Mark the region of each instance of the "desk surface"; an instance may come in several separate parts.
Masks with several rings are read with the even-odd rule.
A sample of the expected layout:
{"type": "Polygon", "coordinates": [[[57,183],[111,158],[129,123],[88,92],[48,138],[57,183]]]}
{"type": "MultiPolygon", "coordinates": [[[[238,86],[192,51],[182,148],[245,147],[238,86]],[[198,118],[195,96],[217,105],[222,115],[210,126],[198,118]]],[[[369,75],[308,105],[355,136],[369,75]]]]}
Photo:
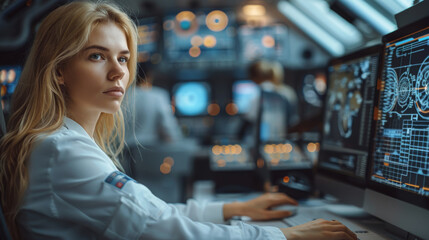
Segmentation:
{"type": "MultiPolygon", "coordinates": [[[[245,201],[259,196],[262,193],[228,194],[214,194],[214,183],[207,181],[203,181],[194,183],[193,198],[199,201],[221,201],[225,202],[238,201],[245,201]]],[[[390,226],[381,220],[372,216],[364,214],[362,214],[357,217],[347,217],[343,215],[339,218],[346,222],[348,221],[361,226],[385,238],[385,239],[396,240],[404,239],[400,232],[396,232],[393,234],[391,230],[387,228],[390,226]]],[[[346,206],[335,202],[331,199],[309,199],[304,201],[300,201],[300,204],[297,208],[297,214],[312,212],[318,212],[321,210],[327,210],[332,207],[339,206],[341,207],[346,206]]],[[[255,221],[245,220],[247,223],[262,226],[272,226],[282,228],[290,227],[285,222],[280,220],[272,221],[255,221]]],[[[232,220],[231,223],[234,224],[237,220],[232,220]]],[[[352,207],[355,209],[360,209],[363,213],[363,209],[352,207]]]]}

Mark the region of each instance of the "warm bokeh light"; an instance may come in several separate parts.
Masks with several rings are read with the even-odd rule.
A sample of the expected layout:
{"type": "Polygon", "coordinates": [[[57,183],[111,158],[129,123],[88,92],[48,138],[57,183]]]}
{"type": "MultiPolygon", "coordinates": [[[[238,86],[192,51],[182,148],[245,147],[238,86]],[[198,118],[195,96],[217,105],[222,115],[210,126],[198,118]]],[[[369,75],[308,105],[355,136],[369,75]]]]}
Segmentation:
{"type": "Polygon", "coordinates": [[[228,23],[228,16],[222,11],[218,10],[214,10],[207,15],[206,20],[206,24],[209,29],[215,32],[218,32],[223,30],[227,27],[228,23]]]}
{"type": "Polygon", "coordinates": [[[208,114],[212,116],[215,116],[219,114],[220,112],[220,106],[218,104],[214,103],[213,103],[209,105],[208,104],[207,110],[208,114]]]}
{"type": "Polygon", "coordinates": [[[206,35],[208,36],[204,37],[203,43],[205,47],[210,48],[214,48],[212,47],[216,46],[217,41],[215,37],[212,35],[206,35]]]}
{"type": "Polygon", "coordinates": [[[3,68],[0,72],[0,83],[2,83],[6,80],[7,76],[7,71],[4,69],[3,68]]]}
{"type": "Polygon", "coordinates": [[[266,11],[265,7],[261,5],[245,5],[243,8],[243,13],[249,16],[261,16],[265,15],[266,11]]]}
{"type": "Polygon", "coordinates": [[[263,159],[258,159],[257,162],[257,167],[259,168],[263,168],[264,167],[264,163],[265,164],[263,159]]]}
{"type": "Polygon", "coordinates": [[[230,145],[226,145],[228,146],[223,146],[223,152],[226,154],[230,154],[231,152],[231,150],[230,145]]]}
{"type": "Polygon", "coordinates": [[[163,174],[169,174],[171,171],[171,165],[170,165],[166,163],[162,163],[160,166],[160,172],[163,174]]]}
{"type": "Polygon", "coordinates": [[[238,155],[242,153],[242,148],[240,145],[236,144],[237,145],[214,145],[212,148],[212,153],[216,155],[224,154],[225,155],[238,155]]]}
{"type": "Polygon", "coordinates": [[[317,145],[314,143],[308,143],[307,148],[308,151],[311,152],[315,152],[317,149],[317,145]]]}
{"type": "Polygon", "coordinates": [[[212,153],[216,155],[220,155],[222,152],[222,148],[220,146],[216,145],[212,147],[212,153]]]}
{"type": "Polygon", "coordinates": [[[195,57],[195,58],[199,56],[200,56],[201,52],[201,49],[199,47],[195,46],[191,47],[189,50],[189,54],[191,57],[195,57]]]}
{"type": "Polygon", "coordinates": [[[176,16],[176,20],[180,22],[181,21],[186,21],[184,20],[191,21],[195,19],[195,14],[190,11],[183,11],[179,13],[176,16]]]}
{"type": "Polygon", "coordinates": [[[290,153],[293,149],[292,145],[288,143],[286,144],[285,145],[285,151],[286,153],[290,153]]]}
{"type": "Polygon", "coordinates": [[[272,154],[274,152],[274,148],[273,145],[269,144],[268,144],[264,146],[264,149],[265,153],[270,154],[272,154]]]}
{"type": "Polygon", "coordinates": [[[172,157],[168,156],[169,157],[165,157],[163,161],[165,163],[170,165],[171,166],[175,165],[174,164],[174,159],[172,157]]]}
{"type": "Polygon", "coordinates": [[[1,91],[1,95],[2,97],[6,95],[7,91],[7,89],[5,85],[2,85],[1,88],[0,93],[1,91]]]}
{"type": "Polygon", "coordinates": [[[278,145],[274,145],[274,153],[281,153],[282,151],[281,144],[276,144],[278,145]]]}
{"type": "Polygon", "coordinates": [[[238,112],[238,108],[236,104],[234,103],[230,103],[226,106],[225,110],[227,114],[232,116],[233,115],[237,114],[238,112]]]}
{"type": "Polygon", "coordinates": [[[267,48],[273,48],[275,45],[275,40],[272,36],[268,35],[265,35],[262,39],[262,45],[267,48]]]}
{"type": "Polygon", "coordinates": [[[236,149],[237,154],[240,154],[242,151],[242,147],[241,146],[236,144],[237,145],[234,145],[236,149]]]}
{"type": "Polygon", "coordinates": [[[198,47],[202,45],[203,43],[203,38],[201,36],[195,35],[197,36],[193,36],[191,39],[191,44],[192,46],[196,46],[198,47]]]}
{"type": "Polygon", "coordinates": [[[290,180],[291,179],[287,176],[286,175],[283,179],[283,182],[288,183],[290,180]]]}
{"type": "Polygon", "coordinates": [[[275,158],[271,159],[270,163],[271,161],[271,165],[275,166],[278,165],[278,164],[280,160],[278,158],[275,158]]]}
{"type": "Polygon", "coordinates": [[[225,167],[226,165],[226,161],[222,159],[219,159],[217,162],[218,167],[225,167]]]}

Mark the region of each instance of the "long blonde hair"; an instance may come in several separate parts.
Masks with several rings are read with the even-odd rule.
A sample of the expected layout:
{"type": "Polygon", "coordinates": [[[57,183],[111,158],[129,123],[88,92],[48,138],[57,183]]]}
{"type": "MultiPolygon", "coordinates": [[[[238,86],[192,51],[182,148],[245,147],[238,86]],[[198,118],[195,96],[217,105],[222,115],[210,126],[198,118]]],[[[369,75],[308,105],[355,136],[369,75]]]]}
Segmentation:
{"type": "MultiPolygon", "coordinates": [[[[67,112],[66,103],[66,95],[60,86],[57,75],[62,66],[70,59],[81,51],[88,40],[91,32],[99,23],[114,21],[125,33],[130,54],[128,65],[130,79],[127,88],[132,84],[136,76],[137,58],[137,32],[135,24],[126,14],[111,4],[103,3],[79,2],[73,2],[56,9],[45,18],[40,26],[14,95],[13,101],[12,114],[9,120],[7,133],[0,141],[0,180],[1,202],[9,228],[14,238],[18,238],[17,229],[15,221],[20,205],[28,185],[29,176],[28,175],[27,162],[32,150],[32,146],[39,135],[45,133],[50,133],[60,128],[67,112]]],[[[94,139],[101,149],[109,155],[114,163],[120,167],[120,165],[116,159],[123,147],[124,137],[124,122],[122,113],[120,109],[117,113],[113,114],[102,113],[95,128],[94,139]]]]}

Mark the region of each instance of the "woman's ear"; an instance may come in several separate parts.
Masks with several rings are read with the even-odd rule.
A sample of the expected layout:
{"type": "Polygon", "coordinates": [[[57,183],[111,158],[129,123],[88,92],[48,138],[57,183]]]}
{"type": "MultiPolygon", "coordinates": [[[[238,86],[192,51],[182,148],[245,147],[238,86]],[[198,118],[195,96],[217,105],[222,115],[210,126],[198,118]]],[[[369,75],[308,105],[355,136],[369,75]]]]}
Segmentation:
{"type": "Polygon", "coordinates": [[[59,83],[61,85],[65,85],[64,77],[63,76],[62,71],[61,69],[57,69],[56,71],[56,75],[59,83]]]}

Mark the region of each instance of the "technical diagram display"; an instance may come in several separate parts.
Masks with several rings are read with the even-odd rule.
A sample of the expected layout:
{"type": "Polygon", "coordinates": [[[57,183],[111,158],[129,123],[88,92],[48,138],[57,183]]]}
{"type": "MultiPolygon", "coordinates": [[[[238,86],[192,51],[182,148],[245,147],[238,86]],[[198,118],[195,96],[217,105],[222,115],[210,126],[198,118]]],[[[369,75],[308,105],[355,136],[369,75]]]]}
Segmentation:
{"type": "Polygon", "coordinates": [[[356,184],[364,184],[366,175],[371,123],[372,123],[375,88],[377,80],[377,74],[381,45],[377,45],[331,61],[328,67],[328,87],[325,102],[323,129],[321,148],[319,153],[318,170],[347,177],[356,184]]]}
{"type": "Polygon", "coordinates": [[[429,99],[429,17],[397,30],[383,37],[384,51],[382,69],[382,76],[377,84],[378,94],[374,110],[374,122],[371,136],[370,161],[369,176],[365,192],[364,209],[369,213],[422,239],[429,239],[429,232],[427,228],[427,222],[429,215],[429,99]]]}
{"type": "Polygon", "coordinates": [[[376,109],[377,113],[376,118],[373,155],[373,163],[371,169],[371,180],[389,186],[429,198],[429,27],[412,34],[394,39],[385,43],[385,48],[383,76],[379,84],[380,96],[376,109]]]}

